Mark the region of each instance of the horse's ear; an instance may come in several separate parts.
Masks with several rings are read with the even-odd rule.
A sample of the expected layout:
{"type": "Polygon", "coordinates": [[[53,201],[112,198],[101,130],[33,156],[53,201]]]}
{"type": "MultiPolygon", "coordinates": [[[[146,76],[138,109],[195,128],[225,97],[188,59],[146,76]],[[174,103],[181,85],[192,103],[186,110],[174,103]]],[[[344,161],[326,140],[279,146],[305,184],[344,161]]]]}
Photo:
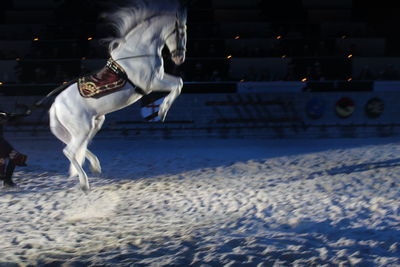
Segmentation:
{"type": "Polygon", "coordinates": [[[183,18],[181,17],[186,17],[187,8],[188,6],[188,2],[191,0],[180,0],[179,3],[180,3],[179,8],[176,14],[176,18],[179,20],[183,18]]]}

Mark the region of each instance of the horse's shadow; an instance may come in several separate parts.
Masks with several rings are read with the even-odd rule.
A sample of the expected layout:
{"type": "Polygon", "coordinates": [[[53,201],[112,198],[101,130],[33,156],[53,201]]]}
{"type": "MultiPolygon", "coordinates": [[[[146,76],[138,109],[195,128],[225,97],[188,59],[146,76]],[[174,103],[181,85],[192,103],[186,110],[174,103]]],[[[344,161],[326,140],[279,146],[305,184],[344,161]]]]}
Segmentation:
{"type": "Polygon", "coordinates": [[[357,164],[356,165],[344,166],[332,168],[326,171],[327,174],[332,175],[343,174],[347,174],[357,172],[361,172],[375,169],[386,168],[396,167],[400,166],[400,158],[389,160],[377,162],[372,162],[357,164]]]}

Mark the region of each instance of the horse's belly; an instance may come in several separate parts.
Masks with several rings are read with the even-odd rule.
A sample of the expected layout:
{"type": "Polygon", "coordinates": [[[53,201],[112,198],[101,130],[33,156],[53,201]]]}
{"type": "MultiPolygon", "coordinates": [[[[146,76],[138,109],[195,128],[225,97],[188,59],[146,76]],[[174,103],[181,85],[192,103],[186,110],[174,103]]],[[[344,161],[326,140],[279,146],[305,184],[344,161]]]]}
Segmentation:
{"type": "Polygon", "coordinates": [[[92,98],[88,99],[88,104],[93,106],[100,113],[106,114],[126,107],[134,103],[140,99],[142,95],[136,92],[134,87],[128,84],[119,90],[96,99],[92,98]]]}

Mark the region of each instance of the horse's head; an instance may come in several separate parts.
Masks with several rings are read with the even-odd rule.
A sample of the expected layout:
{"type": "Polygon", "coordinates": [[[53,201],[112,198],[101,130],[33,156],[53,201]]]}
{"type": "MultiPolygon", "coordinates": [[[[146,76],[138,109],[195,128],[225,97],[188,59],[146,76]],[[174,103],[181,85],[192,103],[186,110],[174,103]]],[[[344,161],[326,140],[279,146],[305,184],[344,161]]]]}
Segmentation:
{"type": "Polygon", "coordinates": [[[173,25],[170,34],[166,38],[166,44],[171,54],[171,58],[173,62],[177,65],[181,64],[185,61],[186,47],[187,37],[186,28],[186,10],[181,12],[177,13],[175,21],[173,25]]]}

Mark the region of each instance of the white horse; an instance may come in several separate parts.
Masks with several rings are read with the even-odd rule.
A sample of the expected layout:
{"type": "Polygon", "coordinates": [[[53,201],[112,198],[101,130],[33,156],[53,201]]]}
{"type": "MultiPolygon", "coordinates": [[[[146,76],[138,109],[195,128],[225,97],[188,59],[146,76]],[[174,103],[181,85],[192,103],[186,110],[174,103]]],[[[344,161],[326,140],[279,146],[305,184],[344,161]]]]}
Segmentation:
{"type": "Polygon", "coordinates": [[[136,102],[144,95],[154,91],[160,91],[169,92],[160,106],[158,115],[163,122],[171,105],[180,93],[183,83],[181,78],[164,73],[162,54],[162,49],[166,45],[170,51],[173,62],[178,65],[185,61],[186,43],[186,9],[176,0],[162,0],[145,2],[145,0],[130,0],[133,6],[121,8],[112,14],[108,16],[117,32],[118,36],[110,42],[109,49],[111,57],[123,70],[131,83],[127,83],[119,90],[99,98],[85,98],[80,95],[77,83],[73,83],[57,96],[49,111],[50,117],[50,126],[52,133],[66,145],[63,151],[70,162],[70,176],[79,176],[80,186],[82,190],[86,191],[90,189],[87,175],[82,167],[86,157],[89,161],[92,172],[101,173],[101,168],[98,158],[87,149],[88,144],[100,129],[105,119],[105,114],[124,108],[136,102]],[[142,88],[139,92],[136,87],[142,88]]]}

